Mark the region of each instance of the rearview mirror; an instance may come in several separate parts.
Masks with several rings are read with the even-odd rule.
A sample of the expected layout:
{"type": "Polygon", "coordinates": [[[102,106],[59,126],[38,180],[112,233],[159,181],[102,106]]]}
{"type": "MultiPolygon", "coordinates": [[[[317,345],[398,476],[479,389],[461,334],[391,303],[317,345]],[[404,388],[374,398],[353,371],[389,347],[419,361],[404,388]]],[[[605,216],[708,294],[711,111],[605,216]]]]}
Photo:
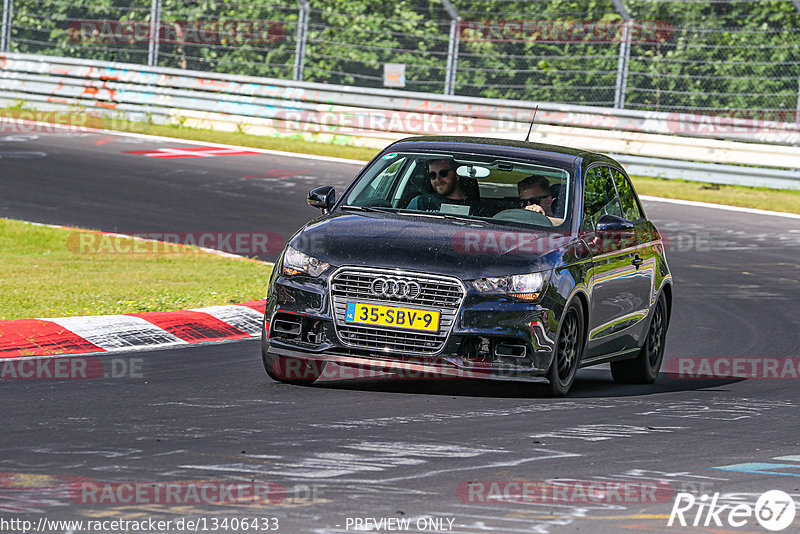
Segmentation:
{"type": "Polygon", "coordinates": [[[322,186],[311,190],[308,194],[307,202],[310,206],[321,209],[323,214],[327,213],[335,203],[335,189],[330,186],[322,186]]]}
{"type": "Polygon", "coordinates": [[[486,167],[471,165],[462,165],[457,168],[456,172],[458,176],[466,178],[476,178],[478,179],[485,178],[490,175],[490,170],[486,167]]]}

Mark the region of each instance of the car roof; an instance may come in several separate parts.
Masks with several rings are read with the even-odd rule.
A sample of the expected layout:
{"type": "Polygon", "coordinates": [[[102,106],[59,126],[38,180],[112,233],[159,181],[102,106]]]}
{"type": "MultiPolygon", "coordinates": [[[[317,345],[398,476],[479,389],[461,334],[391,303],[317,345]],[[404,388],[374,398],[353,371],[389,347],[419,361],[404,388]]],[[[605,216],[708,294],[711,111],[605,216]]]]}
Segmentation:
{"type": "Polygon", "coordinates": [[[402,139],[396,142],[385,149],[394,151],[461,152],[526,159],[534,158],[538,161],[549,162],[564,165],[574,165],[576,157],[588,163],[597,161],[619,165],[616,161],[609,157],[599,153],[564,146],[507,139],[460,136],[418,136],[402,139]]]}

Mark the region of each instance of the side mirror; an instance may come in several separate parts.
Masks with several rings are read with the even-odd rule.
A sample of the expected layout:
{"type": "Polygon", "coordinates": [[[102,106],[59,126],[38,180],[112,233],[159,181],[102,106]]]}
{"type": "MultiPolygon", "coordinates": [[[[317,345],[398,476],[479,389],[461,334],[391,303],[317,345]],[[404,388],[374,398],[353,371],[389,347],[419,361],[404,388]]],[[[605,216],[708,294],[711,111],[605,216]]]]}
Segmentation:
{"type": "Polygon", "coordinates": [[[335,189],[330,186],[322,186],[311,190],[308,194],[307,202],[310,206],[321,209],[323,214],[327,213],[335,203],[335,189]]]}
{"type": "Polygon", "coordinates": [[[621,217],[609,214],[605,214],[597,220],[595,232],[600,233],[617,233],[634,232],[634,225],[629,221],[621,217]]]}

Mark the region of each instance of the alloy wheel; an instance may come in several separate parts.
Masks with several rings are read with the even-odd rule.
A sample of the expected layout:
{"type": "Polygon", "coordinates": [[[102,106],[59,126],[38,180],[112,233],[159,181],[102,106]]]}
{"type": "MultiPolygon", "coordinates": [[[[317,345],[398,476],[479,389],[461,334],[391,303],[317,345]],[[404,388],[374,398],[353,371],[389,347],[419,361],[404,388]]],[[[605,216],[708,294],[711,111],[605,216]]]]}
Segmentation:
{"type": "Polygon", "coordinates": [[[578,315],[574,308],[570,308],[562,326],[562,334],[559,340],[559,345],[557,357],[558,373],[558,378],[563,381],[569,380],[573,370],[578,364],[580,335],[580,327],[578,315]]]}

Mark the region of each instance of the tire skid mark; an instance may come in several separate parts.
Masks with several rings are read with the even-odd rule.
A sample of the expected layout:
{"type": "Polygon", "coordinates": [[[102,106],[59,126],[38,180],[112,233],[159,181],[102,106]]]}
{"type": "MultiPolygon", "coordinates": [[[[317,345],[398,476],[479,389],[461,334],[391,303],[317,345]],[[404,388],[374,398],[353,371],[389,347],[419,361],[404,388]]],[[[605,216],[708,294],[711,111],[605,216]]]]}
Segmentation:
{"type": "Polygon", "coordinates": [[[190,463],[179,465],[179,469],[202,470],[216,472],[243,473],[315,480],[334,480],[357,484],[391,483],[403,480],[416,480],[447,473],[506,467],[513,467],[541,460],[582,456],[577,454],[541,448],[529,451],[523,456],[503,448],[472,446],[468,447],[455,444],[415,442],[380,442],[360,441],[346,444],[338,443],[326,450],[314,452],[299,458],[287,455],[266,464],[261,461],[247,463],[241,458],[229,463],[201,464],[190,463]],[[378,478],[354,478],[368,473],[379,474],[378,478]],[[415,467],[413,475],[402,473],[402,468],[415,467]],[[430,468],[420,471],[420,467],[435,462],[437,469],[430,468]],[[471,459],[468,465],[464,465],[463,459],[471,459]],[[391,476],[399,469],[401,473],[391,476]]]}
{"type": "MultiPolygon", "coordinates": [[[[385,427],[411,424],[442,423],[453,420],[492,418],[505,417],[535,413],[580,410],[606,410],[623,407],[638,407],[649,408],[654,405],[646,400],[624,399],[608,399],[600,401],[564,401],[557,403],[526,404],[510,408],[493,409],[446,413],[429,413],[417,415],[382,417],[324,423],[308,423],[307,425],[315,428],[348,430],[385,427]]],[[[641,416],[657,416],[707,419],[716,420],[735,420],[760,416],[764,410],[795,406],[791,401],[768,401],[744,398],[716,398],[703,401],[699,400],[666,402],[651,410],[634,413],[641,416]]]]}

